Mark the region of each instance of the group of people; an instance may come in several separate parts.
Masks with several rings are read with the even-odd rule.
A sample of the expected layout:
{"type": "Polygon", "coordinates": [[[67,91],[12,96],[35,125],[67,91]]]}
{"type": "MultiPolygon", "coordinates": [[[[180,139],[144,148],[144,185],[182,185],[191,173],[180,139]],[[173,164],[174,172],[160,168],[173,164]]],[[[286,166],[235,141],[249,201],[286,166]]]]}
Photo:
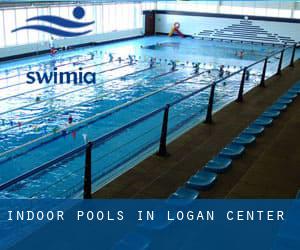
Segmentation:
{"type": "MultiPolygon", "coordinates": [[[[55,40],[53,36],[52,35],[49,42],[50,54],[52,56],[54,56],[58,51],[58,50],[55,45],[55,40]]],[[[68,48],[67,44],[65,47],[64,45],[64,50],[67,50],[68,48]]]]}

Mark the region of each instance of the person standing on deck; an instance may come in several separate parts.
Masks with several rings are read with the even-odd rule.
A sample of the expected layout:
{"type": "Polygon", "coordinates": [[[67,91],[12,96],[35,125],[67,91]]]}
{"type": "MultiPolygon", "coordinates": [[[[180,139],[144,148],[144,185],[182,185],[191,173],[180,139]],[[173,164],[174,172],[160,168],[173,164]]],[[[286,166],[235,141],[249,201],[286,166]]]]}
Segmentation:
{"type": "Polygon", "coordinates": [[[50,50],[50,54],[53,56],[55,53],[56,55],[57,49],[55,48],[54,41],[55,40],[53,36],[51,36],[49,43],[50,50]]]}

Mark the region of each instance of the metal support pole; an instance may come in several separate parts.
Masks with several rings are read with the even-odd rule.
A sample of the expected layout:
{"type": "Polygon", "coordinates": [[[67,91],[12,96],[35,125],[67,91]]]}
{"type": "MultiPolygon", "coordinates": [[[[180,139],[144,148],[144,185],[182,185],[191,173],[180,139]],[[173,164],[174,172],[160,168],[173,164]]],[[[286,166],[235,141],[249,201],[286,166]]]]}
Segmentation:
{"type": "Polygon", "coordinates": [[[238,102],[243,102],[243,98],[244,86],[246,74],[248,69],[247,68],[246,66],[243,71],[242,77],[241,79],[239,91],[237,100],[235,101],[238,102]]]}
{"type": "Polygon", "coordinates": [[[294,61],[296,49],[297,44],[295,43],[292,50],[292,54],[290,64],[289,66],[292,67],[294,67],[294,61]]]}
{"type": "Polygon", "coordinates": [[[278,67],[277,74],[275,75],[281,75],[281,71],[283,59],[284,53],[285,50],[282,50],[280,54],[280,57],[278,67]]]}
{"type": "Polygon", "coordinates": [[[168,122],[169,110],[170,106],[168,103],[165,108],[163,119],[163,123],[162,125],[160,141],[159,151],[158,151],[157,155],[163,157],[168,156],[167,147],[166,148],[167,140],[168,126],[168,122]]]}
{"type": "Polygon", "coordinates": [[[266,72],[268,61],[268,57],[266,57],[266,60],[265,58],[263,69],[261,78],[260,87],[265,87],[265,78],[266,72]]]}
{"type": "Polygon", "coordinates": [[[207,109],[207,113],[205,123],[211,124],[212,123],[212,119],[213,105],[214,101],[215,87],[216,83],[214,82],[211,87],[210,98],[209,96],[209,101],[207,109]]]}
{"type": "Polygon", "coordinates": [[[92,184],[91,167],[91,158],[92,146],[92,142],[88,142],[86,146],[86,152],[85,165],[84,182],[84,199],[91,199],[92,197],[92,184]]]}

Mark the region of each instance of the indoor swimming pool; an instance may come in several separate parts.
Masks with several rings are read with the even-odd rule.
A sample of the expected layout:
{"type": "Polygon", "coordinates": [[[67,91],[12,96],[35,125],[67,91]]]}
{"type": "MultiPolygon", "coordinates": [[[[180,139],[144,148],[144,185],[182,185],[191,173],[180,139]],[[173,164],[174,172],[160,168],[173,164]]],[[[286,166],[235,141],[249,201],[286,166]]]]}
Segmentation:
{"type": "MultiPolygon", "coordinates": [[[[262,59],[267,56],[282,49],[279,45],[246,44],[215,41],[205,41],[188,38],[184,39],[158,36],[65,51],[61,51],[55,56],[43,55],[1,64],[0,75],[0,198],[64,198],[77,197],[82,193],[85,157],[84,146],[88,141],[97,141],[93,146],[92,161],[93,191],[117,177],[156,151],[159,144],[164,107],[170,103],[168,138],[169,142],[200,122],[205,118],[210,93],[210,84],[220,78],[219,67],[223,64],[228,76],[244,67],[262,59]],[[51,80],[49,84],[27,83],[27,72],[50,72],[55,68],[60,72],[73,72],[81,68],[83,73],[96,72],[96,84],[55,84],[51,80]],[[154,66],[150,67],[150,58],[155,58],[154,66]],[[199,71],[195,71],[195,63],[199,63],[199,71]],[[171,61],[176,62],[176,67],[172,69],[171,61]],[[136,120],[140,122],[126,126],[136,120]],[[244,56],[238,56],[242,50],[244,56]],[[133,62],[127,57],[132,56],[133,62]],[[30,172],[35,169],[40,169],[35,172],[30,172]]],[[[237,98],[242,74],[240,72],[217,84],[215,95],[213,112],[217,111],[237,98]]],[[[244,93],[248,91],[259,84],[264,61],[249,67],[250,78],[245,81],[244,93]]],[[[267,78],[276,73],[280,58],[278,54],[268,59],[267,78]]],[[[283,59],[283,67],[288,66],[292,50],[286,50],[283,59]]]]}

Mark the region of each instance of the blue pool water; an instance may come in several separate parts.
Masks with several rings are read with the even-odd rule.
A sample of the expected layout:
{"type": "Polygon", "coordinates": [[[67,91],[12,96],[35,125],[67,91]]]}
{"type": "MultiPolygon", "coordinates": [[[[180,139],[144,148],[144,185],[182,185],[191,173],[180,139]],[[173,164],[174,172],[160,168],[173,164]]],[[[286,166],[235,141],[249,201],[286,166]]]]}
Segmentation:
{"type": "MultiPolygon", "coordinates": [[[[94,140],[146,114],[173,102],[206,86],[218,78],[218,68],[222,63],[229,72],[235,72],[242,66],[248,65],[281,48],[279,47],[241,44],[212,41],[203,41],[190,39],[168,38],[162,36],[145,38],[58,53],[54,58],[48,55],[25,59],[1,65],[0,74],[0,157],[0,184],[5,183],[70,151],[85,144],[86,140],[94,140]],[[93,85],[56,84],[26,84],[26,72],[31,71],[48,71],[55,67],[62,71],[76,70],[80,67],[85,71],[97,72],[97,83],[93,85]],[[108,63],[108,53],[113,53],[115,59],[120,56],[124,61],[108,63]],[[195,75],[191,62],[200,62],[200,74],[195,75]],[[170,72],[169,60],[175,60],[178,66],[176,71],[170,72]],[[138,61],[130,66],[127,59],[129,54],[135,55],[138,61]],[[156,57],[155,67],[149,68],[149,57],[156,57]],[[236,56],[236,52],[242,50],[246,53],[243,59],[236,56]],[[68,120],[70,114],[73,118],[73,123],[69,125],[68,120]],[[210,73],[206,72],[210,68],[210,73]]],[[[159,112],[142,122],[95,144],[92,155],[93,189],[95,190],[111,180],[157,150],[160,135],[163,112],[159,112]]],[[[46,169],[1,191],[1,197],[34,198],[54,197],[58,198],[73,197],[82,191],[84,167],[84,153],[80,153],[64,161],[53,164],[46,169]]],[[[206,111],[210,88],[207,89],[171,107],[168,140],[171,141],[190,128],[203,120],[206,111]]],[[[237,96],[241,74],[237,74],[224,82],[217,85],[214,107],[215,112],[234,100],[237,96]]],[[[245,92],[258,85],[262,67],[262,63],[251,68],[251,78],[245,85],[245,92]]],[[[274,57],[269,60],[267,75],[273,75],[276,71],[279,57],[274,57]]],[[[285,53],[284,66],[288,64],[289,54],[285,53]]]]}

